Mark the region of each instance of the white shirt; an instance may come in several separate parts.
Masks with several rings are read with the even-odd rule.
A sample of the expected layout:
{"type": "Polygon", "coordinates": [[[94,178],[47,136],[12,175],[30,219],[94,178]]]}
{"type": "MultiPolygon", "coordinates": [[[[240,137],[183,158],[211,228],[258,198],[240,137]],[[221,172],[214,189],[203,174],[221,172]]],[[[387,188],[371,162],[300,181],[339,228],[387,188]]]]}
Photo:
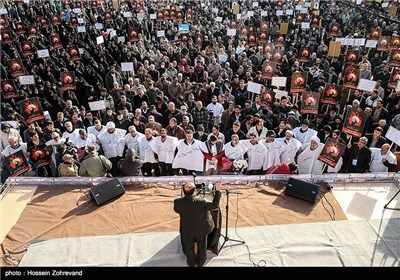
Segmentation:
{"type": "Polygon", "coordinates": [[[162,162],[170,164],[173,162],[174,158],[174,154],[178,143],[178,139],[175,137],[170,136],[166,136],[166,138],[164,142],[162,142],[162,140],[161,136],[158,136],[150,144],[151,149],[158,155],[158,158],[159,162],[162,162]]]}
{"type": "Polygon", "coordinates": [[[188,146],[185,142],[185,138],[178,141],[177,149],[178,147],[178,152],[173,162],[172,167],[175,168],[180,168],[202,172],[204,167],[204,157],[200,147],[201,147],[202,142],[195,140],[188,146]]]}
{"type": "Polygon", "coordinates": [[[87,132],[92,134],[95,135],[96,139],[98,135],[102,132],[107,130],[105,126],[102,126],[100,131],[99,131],[94,127],[96,126],[91,126],[87,128],[87,132]]]}
{"type": "Polygon", "coordinates": [[[125,137],[125,143],[128,149],[129,148],[133,148],[135,151],[137,156],[140,156],[140,153],[139,144],[142,139],[145,138],[145,135],[139,132],[136,132],[136,134],[134,138],[131,133],[126,134],[125,137]]]}
{"type": "Polygon", "coordinates": [[[371,152],[371,161],[369,169],[372,172],[386,172],[388,171],[388,167],[387,167],[383,164],[382,160],[386,157],[387,162],[391,164],[397,164],[397,157],[390,151],[388,151],[386,155],[381,153],[380,148],[370,148],[371,152]]]}
{"type": "Polygon", "coordinates": [[[247,152],[248,156],[248,170],[259,170],[263,168],[264,163],[267,150],[265,146],[261,143],[257,141],[257,144],[253,144],[248,140],[240,140],[244,142],[242,143],[247,146],[248,150],[247,152]]]}
{"type": "Polygon", "coordinates": [[[301,142],[296,139],[295,139],[292,137],[289,142],[288,140],[287,142],[286,138],[279,138],[274,141],[278,141],[284,144],[285,146],[285,148],[281,154],[280,158],[281,162],[284,162],[288,164],[295,162],[295,158],[296,154],[299,150],[301,146],[301,142]]]}
{"type": "Polygon", "coordinates": [[[232,160],[243,160],[244,158],[244,154],[247,152],[248,148],[246,145],[244,145],[240,140],[236,146],[232,146],[232,142],[230,142],[224,145],[225,155],[228,158],[232,160]]]}
{"type": "Polygon", "coordinates": [[[105,131],[99,134],[98,137],[101,146],[106,157],[109,158],[117,157],[117,156],[121,157],[123,156],[123,152],[125,145],[125,141],[124,137],[126,133],[126,130],[120,129],[117,128],[113,133],[109,133],[108,130],[105,131]]]}
{"type": "Polygon", "coordinates": [[[298,166],[298,170],[299,174],[318,174],[318,175],[322,174],[322,169],[324,164],[323,162],[318,160],[318,158],[320,154],[324,147],[324,144],[319,143],[317,148],[315,150],[311,150],[309,146],[301,152],[298,156],[297,160],[298,166]]]}
{"type": "Polygon", "coordinates": [[[265,141],[261,141],[265,146],[267,150],[265,160],[263,166],[263,170],[267,170],[271,167],[275,165],[280,163],[280,157],[285,148],[285,145],[281,142],[274,140],[273,142],[269,143],[265,141]]]}

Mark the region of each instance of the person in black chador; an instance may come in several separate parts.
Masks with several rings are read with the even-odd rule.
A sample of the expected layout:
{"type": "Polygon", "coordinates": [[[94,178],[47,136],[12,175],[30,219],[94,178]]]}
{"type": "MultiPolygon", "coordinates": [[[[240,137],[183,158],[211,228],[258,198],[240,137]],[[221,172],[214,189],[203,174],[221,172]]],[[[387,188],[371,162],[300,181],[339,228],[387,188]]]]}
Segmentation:
{"type": "Polygon", "coordinates": [[[180,230],[182,247],[183,251],[186,255],[188,263],[190,267],[199,266],[203,266],[207,257],[207,237],[213,230],[215,226],[211,215],[210,210],[218,208],[221,195],[220,191],[222,183],[221,178],[216,187],[216,191],[212,202],[208,202],[203,199],[196,197],[196,186],[192,183],[186,183],[183,188],[184,197],[175,199],[174,204],[174,211],[180,215],[180,230]],[[194,246],[195,241],[197,244],[197,253],[195,253],[194,246]]]}

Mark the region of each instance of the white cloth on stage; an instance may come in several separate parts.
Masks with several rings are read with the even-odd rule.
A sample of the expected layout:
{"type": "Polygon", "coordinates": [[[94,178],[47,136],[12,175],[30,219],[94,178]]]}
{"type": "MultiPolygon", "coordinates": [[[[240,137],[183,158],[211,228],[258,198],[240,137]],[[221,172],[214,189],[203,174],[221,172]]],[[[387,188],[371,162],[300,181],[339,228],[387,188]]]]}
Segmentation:
{"type": "Polygon", "coordinates": [[[134,138],[131,133],[127,133],[125,136],[125,143],[128,149],[129,148],[133,148],[135,151],[137,156],[140,156],[140,153],[139,144],[142,139],[145,138],[145,135],[139,132],[136,132],[136,134],[134,138]]]}
{"type": "Polygon", "coordinates": [[[193,141],[189,146],[186,142],[184,138],[178,141],[177,149],[178,147],[178,152],[174,159],[172,167],[176,169],[180,168],[202,172],[204,165],[204,156],[201,150],[201,146],[202,142],[197,140],[193,140],[193,141]]]}
{"type": "Polygon", "coordinates": [[[87,132],[93,134],[96,138],[97,140],[98,135],[102,132],[107,130],[105,126],[102,125],[102,127],[100,131],[99,131],[94,127],[96,126],[90,126],[87,128],[87,132]]]}
{"type": "Polygon", "coordinates": [[[162,162],[170,164],[173,162],[174,158],[174,154],[178,143],[178,139],[175,137],[170,136],[166,136],[166,138],[164,142],[161,141],[161,136],[157,136],[154,141],[151,141],[150,146],[153,151],[158,155],[158,158],[159,162],[162,162]]]}
{"type": "Polygon", "coordinates": [[[240,140],[244,143],[243,144],[247,146],[248,150],[247,152],[248,156],[248,170],[259,170],[263,168],[263,163],[264,165],[265,158],[267,151],[265,145],[260,142],[257,142],[257,144],[253,144],[248,140],[240,140]]]}
{"type": "Polygon", "coordinates": [[[80,148],[85,147],[89,144],[92,144],[96,142],[96,136],[90,133],[88,133],[86,139],[83,139],[78,135],[72,142],[76,148],[80,148]]]}
{"type": "Polygon", "coordinates": [[[267,151],[265,159],[263,166],[263,170],[267,170],[271,167],[277,164],[281,163],[281,161],[280,157],[285,148],[285,146],[282,142],[274,140],[273,142],[269,143],[264,140],[263,139],[262,144],[266,146],[267,151]]]}
{"type": "Polygon", "coordinates": [[[317,148],[315,150],[311,150],[309,145],[299,154],[297,159],[298,169],[299,174],[314,174],[321,175],[323,170],[322,170],[324,163],[318,159],[319,156],[324,147],[324,144],[319,143],[317,148]]]}
{"type": "Polygon", "coordinates": [[[245,145],[244,145],[240,140],[236,146],[232,146],[232,142],[230,142],[224,145],[225,155],[228,158],[232,160],[243,160],[244,158],[244,154],[248,151],[248,147],[245,145]]]}
{"type": "Polygon", "coordinates": [[[285,148],[281,154],[280,157],[280,161],[289,164],[295,162],[295,158],[296,154],[299,150],[301,148],[302,144],[299,140],[295,139],[292,137],[288,143],[286,139],[287,138],[279,138],[275,140],[280,142],[284,144],[285,148]]]}
{"type": "Polygon", "coordinates": [[[293,129],[293,137],[297,139],[299,141],[304,145],[306,145],[310,143],[312,137],[317,135],[317,131],[314,130],[309,128],[304,132],[303,133],[299,130],[301,130],[301,127],[297,127],[293,129]]]}
{"type": "Polygon", "coordinates": [[[143,138],[142,138],[139,144],[140,154],[140,159],[141,159],[143,163],[156,163],[158,162],[156,158],[155,157],[154,151],[152,149],[150,145],[150,144],[157,138],[153,137],[149,140],[145,137],[143,138]]]}
{"type": "Polygon", "coordinates": [[[388,151],[386,155],[382,154],[381,153],[380,148],[370,148],[371,152],[371,161],[369,169],[370,172],[386,172],[388,171],[388,167],[387,167],[383,164],[382,160],[386,157],[387,162],[391,164],[397,164],[397,158],[392,152],[388,151]]]}
{"type": "Polygon", "coordinates": [[[121,129],[117,128],[113,133],[109,133],[108,130],[105,131],[99,134],[98,137],[101,146],[105,156],[108,158],[113,158],[118,156],[121,157],[123,156],[124,146],[125,148],[125,142],[124,137],[126,133],[126,130],[121,129]]]}

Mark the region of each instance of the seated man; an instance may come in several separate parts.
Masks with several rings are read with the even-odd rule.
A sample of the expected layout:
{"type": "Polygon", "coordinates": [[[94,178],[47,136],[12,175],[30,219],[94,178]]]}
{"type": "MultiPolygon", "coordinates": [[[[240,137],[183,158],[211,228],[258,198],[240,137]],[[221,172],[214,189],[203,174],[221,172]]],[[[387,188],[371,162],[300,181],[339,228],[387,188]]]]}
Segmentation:
{"type": "Polygon", "coordinates": [[[216,186],[216,190],[214,198],[212,202],[208,202],[203,199],[195,197],[196,193],[196,186],[192,183],[186,183],[183,188],[184,197],[175,199],[174,204],[174,211],[180,215],[180,229],[182,248],[187,257],[187,260],[190,267],[199,266],[203,266],[207,257],[206,251],[207,247],[207,235],[214,229],[214,223],[211,217],[209,210],[216,209],[218,208],[221,195],[220,191],[222,185],[221,178],[216,186]],[[197,244],[197,253],[195,253],[194,246],[195,241],[197,244]]]}

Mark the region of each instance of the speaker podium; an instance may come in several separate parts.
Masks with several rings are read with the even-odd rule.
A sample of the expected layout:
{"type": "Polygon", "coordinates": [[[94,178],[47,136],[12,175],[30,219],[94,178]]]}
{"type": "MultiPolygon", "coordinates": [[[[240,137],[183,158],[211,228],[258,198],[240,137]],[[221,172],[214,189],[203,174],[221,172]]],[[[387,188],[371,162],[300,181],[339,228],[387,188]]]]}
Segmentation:
{"type": "Polygon", "coordinates": [[[288,195],[293,196],[315,203],[317,196],[319,192],[319,186],[315,184],[314,184],[304,181],[290,177],[287,183],[285,190],[285,194],[288,195]]]}
{"type": "Polygon", "coordinates": [[[113,179],[108,181],[99,185],[98,185],[90,190],[90,195],[97,205],[100,205],[105,203],[111,200],[124,194],[125,193],[125,189],[118,177],[113,179]]]}

